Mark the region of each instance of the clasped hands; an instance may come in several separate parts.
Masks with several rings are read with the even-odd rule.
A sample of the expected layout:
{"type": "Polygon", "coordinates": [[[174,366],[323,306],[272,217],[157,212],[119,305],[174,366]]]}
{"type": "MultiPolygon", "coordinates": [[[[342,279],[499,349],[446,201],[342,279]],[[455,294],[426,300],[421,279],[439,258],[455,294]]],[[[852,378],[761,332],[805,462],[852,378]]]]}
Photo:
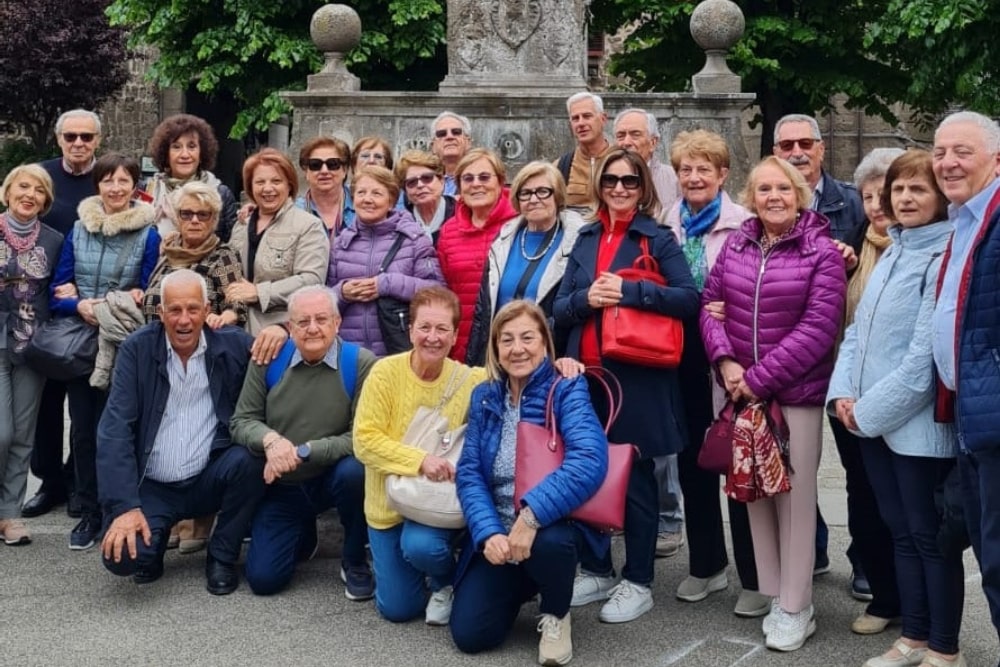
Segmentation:
{"type": "Polygon", "coordinates": [[[295,445],[286,438],[280,436],[265,447],[265,453],[266,461],[263,473],[265,484],[271,484],[279,479],[282,475],[295,471],[302,462],[296,453],[295,445]]]}
{"type": "Polygon", "coordinates": [[[361,302],[368,302],[377,299],[379,295],[377,283],[377,277],[347,280],[341,285],[341,296],[344,301],[361,302]]]}
{"type": "Polygon", "coordinates": [[[745,380],[745,370],[742,365],[730,358],[725,358],[719,364],[720,375],[722,376],[725,391],[734,402],[744,399],[750,402],[757,402],[759,399],[749,387],[745,380]]]}
{"type": "Polygon", "coordinates": [[[854,399],[843,398],[835,399],[834,406],[837,417],[847,429],[857,432],[859,428],[856,421],[854,413],[854,409],[856,402],[854,399]]]}
{"type": "Polygon", "coordinates": [[[613,273],[605,271],[601,273],[591,285],[587,292],[587,297],[588,305],[593,309],[603,308],[618,305],[623,296],[623,279],[619,276],[613,273]]]}
{"type": "Polygon", "coordinates": [[[493,535],[486,540],[483,551],[485,559],[491,564],[499,566],[507,563],[518,564],[530,558],[532,545],[537,533],[536,529],[529,527],[519,515],[508,535],[500,534],[493,535]]]}

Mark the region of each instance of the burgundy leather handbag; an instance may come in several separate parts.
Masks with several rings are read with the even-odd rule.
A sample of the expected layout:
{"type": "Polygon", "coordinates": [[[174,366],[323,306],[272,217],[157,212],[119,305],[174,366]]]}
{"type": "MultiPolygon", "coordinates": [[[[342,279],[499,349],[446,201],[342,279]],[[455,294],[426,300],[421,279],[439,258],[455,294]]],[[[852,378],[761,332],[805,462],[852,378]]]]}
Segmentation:
{"type": "MultiPolygon", "coordinates": [[[[516,512],[521,506],[521,498],[561,465],[565,455],[564,443],[557,429],[553,401],[557,380],[550,389],[546,405],[545,425],[538,425],[522,421],[517,424],[516,442],[514,503],[516,512]]],[[[633,444],[608,444],[608,470],[604,481],[595,494],[571,513],[569,518],[580,521],[602,532],[611,533],[622,531],[624,526],[625,498],[633,461],[638,451],[633,444]]],[[[603,430],[607,433],[620,412],[622,395],[620,384],[613,374],[603,368],[589,367],[584,373],[602,385],[607,395],[609,414],[603,430]]]]}
{"type": "Polygon", "coordinates": [[[698,466],[707,471],[725,475],[729,470],[732,463],[734,435],[736,418],[739,411],[732,400],[728,400],[717,418],[706,431],[705,437],[698,454],[697,461],[698,466]]]}

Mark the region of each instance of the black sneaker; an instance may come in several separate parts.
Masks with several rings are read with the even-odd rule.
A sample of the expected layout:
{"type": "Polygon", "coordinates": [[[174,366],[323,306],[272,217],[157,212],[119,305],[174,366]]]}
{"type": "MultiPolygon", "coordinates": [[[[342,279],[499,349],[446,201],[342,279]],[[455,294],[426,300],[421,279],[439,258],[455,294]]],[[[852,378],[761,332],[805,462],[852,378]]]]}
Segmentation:
{"type": "Polygon", "coordinates": [[[813,576],[823,575],[830,572],[831,568],[829,558],[827,552],[817,552],[814,565],[813,576]]]}
{"type": "Polygon", "coordinates": [[[71,531],[69,548],[72,550],[85,550],[94,546],[101,532],[101,517],[87,514],[83,517],[71,531]]]}
{"type": "Polygon", "coordinates": [[[869,582],[865,574],[859,570],[855,570],[852,574],[851,591],[852,597],[860,601],[873,601],[873,594],[869,582]]]}
{"type": "Polygon", "coordinates": [[[374,595],[374,579],[370,567],[367,563],[351,564],[344,562],[339,575],[345,584],[345,596],[351,601],[362,601],[371,599],[374,595]]]}

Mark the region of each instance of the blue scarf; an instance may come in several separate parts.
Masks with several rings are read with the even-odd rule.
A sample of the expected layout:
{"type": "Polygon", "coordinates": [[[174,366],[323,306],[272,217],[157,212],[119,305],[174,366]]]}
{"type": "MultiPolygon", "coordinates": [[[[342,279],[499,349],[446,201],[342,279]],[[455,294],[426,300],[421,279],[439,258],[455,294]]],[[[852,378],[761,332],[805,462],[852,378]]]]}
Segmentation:
{"type": "Polygon", "coordinates": [[[709,231],[719,217],[721,209],[722,195],[721,189],[716,197],[697,213],[691,211],[686,201],[682,199],[680,207],[680,218],[687,238],[698,237],[709,231]]]}

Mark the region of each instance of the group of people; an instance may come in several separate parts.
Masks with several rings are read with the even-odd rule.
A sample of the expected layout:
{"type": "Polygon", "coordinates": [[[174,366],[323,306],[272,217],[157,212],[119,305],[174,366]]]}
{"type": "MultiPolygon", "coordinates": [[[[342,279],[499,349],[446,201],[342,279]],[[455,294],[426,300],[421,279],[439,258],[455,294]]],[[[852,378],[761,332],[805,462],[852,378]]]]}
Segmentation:
{"type": "Polygon", "coordinates": [[[669,146],[669,165],[657,159],[658,123],[642,109],[625,109],[613,120],[613,142],[603,134],[607,119],[599,96],[579,92],[566,102],[576,149],[552,162],[530,162],[511,178],[495,152],[473,146],[470,120],[446,111],[431,124],[431,152],[407,151],[396,161],[385,139],[316,137],[298,153],[306,192],[289,157],[267,147],[246,160],[242,173],[246,207],[211,173],[219,145],[205,121],[183,113],[160,124],[149,146],[159,173],[143,183],[135,159],[114,152],[96,158],[101,121],[89,111],[67,111],[56,124],[62,158],[12,169],[0,189],[6,212],[0,215],[1,405],[0,534],[9,546],[31,542],[26,522],[65,501],[80,520],[69,536],[71,550],[100,546],[106,568],[144,585],[161,578],[166,549],[206,550],[206,589],[219,596],[237,589],[246,536],[244,576],[253,593],[270,596],[288,587],[298,563],[317,553],[316,515],[336,507],[345,536],[339,575],[349,600],[368,600],[386,620],[448,625],[458,649],[473,654],[502,644],[524,603],[538,596],[541,664],[566,664],[572,657],[570,609],[599,601],[602,622],[629,622],[653,608],[654,559],[688,547],[689,575],[676,586],[676,597],[693,604],[729,587],[718,474],[697,465],[703,437],[725,402],[777,404],[788,430],[788,492],[746,503],[728,499],[734,560],[742,588],[733,612],[760,618],[768,648],[794,652],[816,631],[811,579],[830,568],[816,486],[825,414],[847,474],[852,593],[870,602],[851,627],[858,634],[880,633],[899,616],[902,635],[866,666],[960,667],[959,634],[963,603],[962,534],[975,548],[995,625],[1000,626],[1000,536],[993,536],[997,495],[989,479],[997,435],[991,413],[1000,392],[993,293],[1000,127],[976,113],[958,112],[941,121],[932,151],[877,149],[861,161],[852,184],[835,181],[823,167],[824,143],[813,117],[788,115],[775,128],[774,153],[753,167],[737,204],[725,191],[731,155],[723,137],[703,129],[680,132],[669,146]],[[646,364],[609,357],[603,348],[605,310],[641,309],[680,321],[686,342],[678,365],[646,364]],[[33,335],[52,318],[77,317],[97,330],[100,344],[92,373],[63,383],[45,379],[24,357],[33,335]],[[616,571],[608,535],[570,516],[605,480],[609,441],[636,445],[624,500],[624,563],[616,571]],[[454,485],[466,527],[436,527],[403,516],[385,491],[394,476],[454,485]],[[535,488],[515,495],[518,423],[549,424],[551,409],[566,448],[564,462],[535,488]],[[458,462],[413,443],[409,427],[431,414],[444,440],[464,441],[458,462]],[[943,487],[964,515],[945,540],[935,495],[943,487]],[[615,401],[583,368],[600,366],[621,384],[615,401]],[[62,462],[62,403],[69,395],[71,462],[62,462]],[[656,268],[659,281],[622,277],[638,260],[656,268]],[[29,462],[43,486],[22,508],[29,462]]]}

